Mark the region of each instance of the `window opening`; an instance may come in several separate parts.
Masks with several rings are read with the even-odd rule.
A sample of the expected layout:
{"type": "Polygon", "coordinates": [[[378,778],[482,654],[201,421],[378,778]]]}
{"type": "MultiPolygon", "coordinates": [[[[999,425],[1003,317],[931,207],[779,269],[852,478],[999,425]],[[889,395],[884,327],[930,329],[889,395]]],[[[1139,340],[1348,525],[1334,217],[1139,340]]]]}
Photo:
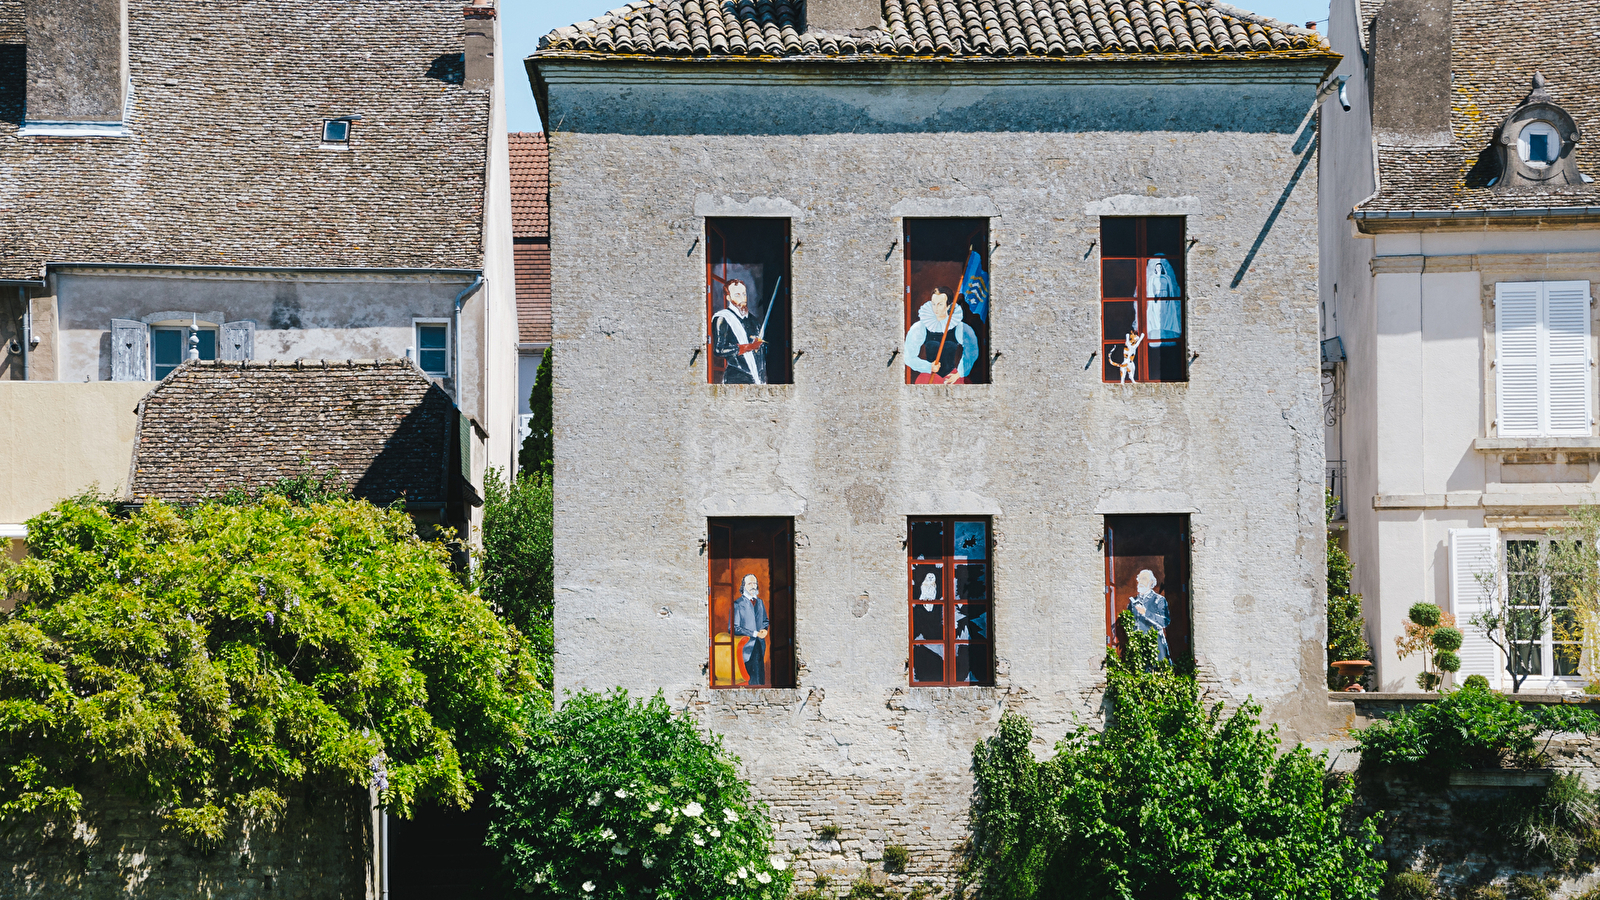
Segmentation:
{"type": "Polygon", "coordinates": [[[989,684],[993,682],[992,586],[990,576],[989,519],[945,517],[909,519],[908,559],[910,682],[915,686],[989,684]]]}
{"type": "Polygon", "coordinates": [[[795,687],[793,635],[793,522],[786,518],[720,518],[708,520],[708,550],[710,661],[711,686],[748,688],[769,687],[795,687]]]}
{"type": "Polygon", "coordinates": [[[904,220],[905,339],[902,350],[906,384],[989,384],[989,341],[990,303],[989,220],[985,218],[908,218],[904,220]]]}
{"type": "Polygon", "coordinates": [[[198,336],[199,358],[203,360],[216,360],[216,330],[203,328],[197,330],[190,327],[151,327],[151,338],[152,378],[157,381],[161,381],[179,367],[187,357],[188,339],[192,331],[198,336]]]}
{"type": "Polygon", "coordinates": [[[417,323],[416,328],[417,356],[418,367],[426,374],[436,377],[446,377],[449,371],[448,324],[437,324],[417,323]]]}
{"type": "Polygon", "coordinates": [[[1105,517],[1106,613],[1107,645],[1120,650],[1127,639],[1117,620],[1123,610],[1133,610],[1134,623],[1138,630],[1159,632],[1159,656],[1179,667],[1190,667],[1193,659],[1189,573],[1189,524],[1187,515],[1131,515],[1105,517]]]}
{"type": "Polygon", "coordinates": [[[1182,382],[1187,380],[1184,247],[1185,225],[1184,217],[1106,217],[1101,219],[1103,382],[1112,383],[1182,382]]]}
{"type": "Polygon", "coordinates": [[[1541,556],[1553,543],[1536,537],[1505,540],[1506,590],[1511,615],[1522,619],[1520,626],[1510,629],[1525,639],[1512,641],[1506,669],[1514,675],[1578,677],[1583,636],[1581,623],[1571,603],[1580,584],[1578,576],[1554,570],[1541,556]],[[1550,610],[1548,621],[1540,625],[1544,607],[1550,610]]]}
{"type": "Polygon", "coordinates": [[[788,218],[707,218],[707,379],[712,384],[792,384],[790,318],[789,238],[790,226],[788,218]]]}

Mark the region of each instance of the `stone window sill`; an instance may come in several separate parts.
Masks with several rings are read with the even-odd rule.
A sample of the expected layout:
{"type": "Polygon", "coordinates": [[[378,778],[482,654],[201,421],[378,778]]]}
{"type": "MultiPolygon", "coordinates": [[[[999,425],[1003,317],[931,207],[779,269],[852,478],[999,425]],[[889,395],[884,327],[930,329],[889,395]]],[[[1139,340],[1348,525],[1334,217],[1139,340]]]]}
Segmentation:
{"type": "Polygon", "coordinates": [[[1493,438],[1480,437],[1474,440],[1473,448],[1481,452],[1492,453],[1526,451],[1549,451],[1572,450],[1600,451],[1600,437],[1539,437],[1493,438]]]}

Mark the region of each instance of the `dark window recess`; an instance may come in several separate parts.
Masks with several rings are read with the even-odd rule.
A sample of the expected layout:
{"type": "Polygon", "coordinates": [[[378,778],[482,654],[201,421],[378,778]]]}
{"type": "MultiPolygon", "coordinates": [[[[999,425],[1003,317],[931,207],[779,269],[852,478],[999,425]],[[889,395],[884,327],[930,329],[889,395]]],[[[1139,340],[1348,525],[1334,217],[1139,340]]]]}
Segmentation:
{"type": "Polygon", "coordinates": [[[789,274],[789,220],[778,218],[707,218],[707,372],[709,384],[792,384],[791,289],[789,274]]]}
{"type": "Polygon", "coordinates": [[[1105,517],[1106,612],[1107,644],[1121,650],[1126,638],[1116,620],[1124,610],[1134,609],[1136,627],[1161,633],[1161,654],[1182,669],[1192,665],[1193,655],[1189,581],[1190,561],[1189,523],[1186,515],[1134,515],[1105,517]]]}
{"type": "Polygon", "coordinates": [[[710,678],[712,687],[794,687],[793,523],[788,518],[722,518],[709,520],[709,582],[710,678]]]}
{"type": "MultiPolygon", "coordinates": [[[[151,329],[152,376],[154,380],[160,381],[179,367],[187,357],[190,327],[156,327],[151,329]]],[[[215,360],[217,343],[215,330],[201,329],[197,332],[199,339],[198,344],[199,358],[203,360],[215,360]]]]}
{"type": "Polygon", "coordinates": [[[448,326],[444,324],[417,324],[418,367],[428,375],[443,376],[448,373],[448,326]]]}
{"type": "Polygon", "coordinates": [[[990,527],[987,518],[911,518],[909,522],[908,557],[910,684],[926,686],[943,686],[993,683],[993,632],[990,573],[990,527]]]}
{"type": "Polygon", "coordinates": [[[1109,217],[1101,219],[1103,381],[1108,382],[1179,382],[1187,380],[1185,221],[1184,217],[1109,217]]]}
{"type": "Polygon", "coordinates": [[[903,361],[906,383],[989,383],[989,362],[990,281],[989,274],[989,220],[984,218],[909,218],[904,221],[905,292],[903,361]]]}

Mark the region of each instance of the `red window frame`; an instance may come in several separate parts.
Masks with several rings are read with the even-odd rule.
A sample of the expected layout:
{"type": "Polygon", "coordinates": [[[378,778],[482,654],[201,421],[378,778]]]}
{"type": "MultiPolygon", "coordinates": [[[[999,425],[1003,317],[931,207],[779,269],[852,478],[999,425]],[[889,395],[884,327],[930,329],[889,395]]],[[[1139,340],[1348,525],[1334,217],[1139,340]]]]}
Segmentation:
{"type": "MultiPolygon", "coordinates": [[[[966,242],[971,250],[979,252],[983,271],[989,274],[991,299],[993,295],[993,275],[991,267],[989,241],[990,219],[978,217],[948,218],[929,218],[909,217],[902,221],[904,320],[901,333],[902,341],[917,319],[918,312],[926,298],[913,297],[913,281],[948,280],[952,303],[964,303],[960,291],[967,261],[964,257],[955,265],[953,277],[947,274],[941,278],[913,278],[913,264],[920,261],[914,255],[917,243],[913,234],[914,229],[944,225],[955,228],[965,226],[970,229],[966,242]]],[[[964,323],[972,328],[978,340],[979,354],[966,380],[967,384],[986,384],[990,382],[989,359],[989,322],[972,315],[964,315],[964,323]]],[[[914,373],[901,360],[905,385],[914,383],[914,373]]],[[[992,319],[993,300],[987,306],[992,319]]],[[[937,285],[927,284],[928,289],[937,285]]]]}
{"type": "Polygon", "coordinates": [[[991,518],[974,516],[908,517],[907,532],[908,636],[908,682],[916,687],[993,685],[994,681],[994,654],[993,531],[991,518]],[[956,567],[981,565],[984,598],[963,603],[957,595],[956,567]],[[955,547],[957,523],[981,525],[984,545],[982,558],[959,553],[955,547]],[[918,646],[938,647],[943,659],[941,678],[918,680],[918,646]],[[919,555],[917,525],[941,525],[939,555],[919,555]],[[970,616],[976,608],[983,614],[983,638],[974,640],[974,625],[969,619],[966,639],[958,639],[957,606],[966,607],[970,616]],[[919,639],[919,612],[926,616],[930,605],[938,606],[936,613],[941,626],[939,639],[919,639]],[[919,598],[919,578],[925,578],[929,568],[936,573],[939,600],[932,605],[919,598]],[[980,677],[959,678],[959,649],[967,646],[968,665],[980,660],[984,669],[980,677]]]}
{"type": "Polygon", "coordinates": [[[1186,218],[1181,216],[1167,217],[1103,217],[1101,221],[1102,365],[1103,383],[1122,383],[1121,369],[1112,362],[1121,359],[1125,348],[1126,333],[1114,334],[1128,318],[1123,308],[1132,303],[1146,336],[1136,351],[1135,383],[1187,382],[1187,347],[1189,300],[1186,282],[1186,218]],[[1153,221],[1177,229],[1177,240],[1163,256],[1174,268],[1180,293],[1181,328],[1177,339],[1152,342],[1148,335],[1149,301],[1146,284],[1148,263],[1154,258],[1149,232],[1153,221]],[[1131,255],[1110,253],[1107,231],[1108,225],[1130,223],[1134,226],[1134,241],[1131,255]],[[1152,347],[1161,347],[1163,360],[1176,363],[1177,373],[1162,372],[1160,377],[1150,378],[1152,347]],[[1113,276],[1113,268],[1121,268],[1130,262],[1134,265],[1134,279],[1113,276]],[[1119,287],[1131,284],[1133,291],[1112,293],[1119,287]]]}
{"type": "Polygon", "coordinates": [[[708,519],[708,596],[709,686],[715,689],[793,688],[795,684],[794,645],[794,547],[792,519],[773,517],[731,517],[708,519]],[[753,566],[770,624],[764,655],[767,683],[752,685],[742,659],[743,638],[733,636],[730,609],[745,576],[753,566]],[[763,561],[767,582],[759,580],[763,561]],[[735,558],[736,552],[752,554],[735,558]]]}

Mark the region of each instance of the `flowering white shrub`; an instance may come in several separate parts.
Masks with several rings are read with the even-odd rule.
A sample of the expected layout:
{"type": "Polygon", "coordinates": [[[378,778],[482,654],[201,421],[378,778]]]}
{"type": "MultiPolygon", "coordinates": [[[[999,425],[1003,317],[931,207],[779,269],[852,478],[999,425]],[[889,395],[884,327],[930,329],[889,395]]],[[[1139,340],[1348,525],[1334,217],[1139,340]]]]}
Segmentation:
{"type": "Polygon", "coordinates": [[[788,896],[793,874],[783,858],[772,853],[770,823],[715,736],[702,735],[689,718],[673,714],[661,695],[636,703],[621,690],[608,695],[570,694],[559,711],[535,713],[528,742],[506,765],[493,800],[489,843],[503,854],[508,875],[517,887],[537,897],[583,897],[598,900],[779,900],[788,896]]]}

